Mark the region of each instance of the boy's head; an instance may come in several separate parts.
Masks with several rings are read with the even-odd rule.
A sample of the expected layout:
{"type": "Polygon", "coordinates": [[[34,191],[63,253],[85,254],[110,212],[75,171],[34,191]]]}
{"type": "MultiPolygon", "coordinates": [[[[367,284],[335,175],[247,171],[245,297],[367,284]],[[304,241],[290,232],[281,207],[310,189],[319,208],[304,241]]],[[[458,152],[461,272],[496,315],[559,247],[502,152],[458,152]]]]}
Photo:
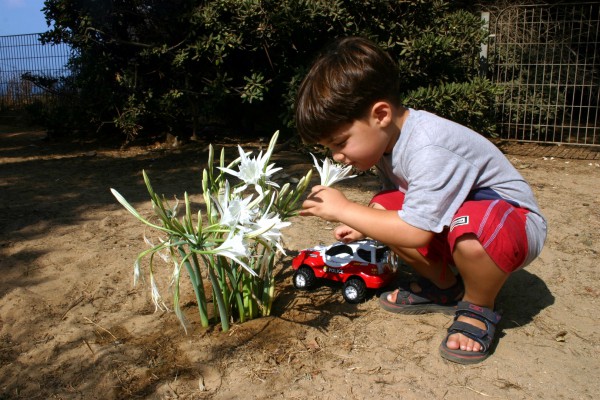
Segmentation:
{"type": "Polygon", "coordinates": [[[299,88],[296,106],[296,123],[300,136],[305,143],[316,143],[326,139],[342,126],[362,118],[367,115],[371,106],[378,101],[387,101],[399,107],[399,82],[397,65],[388,54],[368,39],[357,37],[346,37],[335,41],[324,49],[313,65],[299,88]]]}

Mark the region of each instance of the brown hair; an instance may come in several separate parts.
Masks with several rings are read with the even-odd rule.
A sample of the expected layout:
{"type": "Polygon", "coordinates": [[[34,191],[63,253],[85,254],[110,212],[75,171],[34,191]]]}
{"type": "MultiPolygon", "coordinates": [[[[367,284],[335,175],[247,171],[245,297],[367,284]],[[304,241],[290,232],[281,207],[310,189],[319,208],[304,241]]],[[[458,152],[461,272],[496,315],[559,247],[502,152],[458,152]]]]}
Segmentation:
{"type": "Polygon", "coordinates": [[[331,45],[327,46],[314,63],[299,88],[295,115],[297,128],[304,143],[315,143],[327,138],[343,125],[364,117],[371,106],[376,102],[382,100],[388,101],[397,106],[399,105],[399,82],[397,65],[388,54],[368,39],[357,37],[347,37],[334,41],[331,45]]]}

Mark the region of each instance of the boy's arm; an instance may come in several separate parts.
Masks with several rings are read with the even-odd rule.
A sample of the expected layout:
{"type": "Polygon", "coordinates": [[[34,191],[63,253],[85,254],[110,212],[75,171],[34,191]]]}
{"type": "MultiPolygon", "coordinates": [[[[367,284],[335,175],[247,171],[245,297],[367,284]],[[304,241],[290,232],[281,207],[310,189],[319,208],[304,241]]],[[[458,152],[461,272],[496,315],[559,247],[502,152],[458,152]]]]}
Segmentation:
{"type": "Polygon", "coordinates": [[[338,190],[322,186],[315,186],[307,199],[303,204],[303,209],[299,214],[305,216],[317,216],[330,221],[335,221],[345,224],[367,236],[386,244],[401,247],[416,248],[426,246],[435,234],[431,232],[420,229],[406,223],[399,217],[397,211],[391,210],[380,210],[351,202],[338,190]]]}

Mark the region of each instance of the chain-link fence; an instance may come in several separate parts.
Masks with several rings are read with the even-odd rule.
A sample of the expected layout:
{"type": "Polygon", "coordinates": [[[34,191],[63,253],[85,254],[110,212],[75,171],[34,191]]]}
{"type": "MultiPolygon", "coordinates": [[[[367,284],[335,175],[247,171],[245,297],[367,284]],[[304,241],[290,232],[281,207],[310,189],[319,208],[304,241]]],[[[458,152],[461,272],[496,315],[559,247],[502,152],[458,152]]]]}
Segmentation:
{"type": "Polygon", "coordinates": [[[60,79],[70,74],[66,65],[72,50],[65,44],[41,44],[39,34],[22,35],[0,36],[0,111],[20,109],[36,101],[47,101],[60,84],[60,79]]]}
{"type": "Polygon", "coordinates": [[[523,141],[588,145],[600,145],[600,1],[566,4],[530,6],[512,6],[490,16],[489,66],[493,74],[493,80],[503,88],[503,93],[497,100],[497,115],[501,138],[523,141]]]}
{"type": "MultiPolygon", "coordinates": [[[[488,70],[493,80],[503,88],[503,93],[497,98],[497,120],[501,138],[530,142],[581,144],[600,146],[600,1],[567,4],[512,6],[500,11],[491,13],[489,17],[490,41],[486,49],[488,70]]],[[[72,50],[66,45],[41,44],[39,34],[0,36],[0,111],[22,108],[37,101],[47,102],[53,91],[60,90],[61,79],[71,74],[66,65],[72,50]]]]}

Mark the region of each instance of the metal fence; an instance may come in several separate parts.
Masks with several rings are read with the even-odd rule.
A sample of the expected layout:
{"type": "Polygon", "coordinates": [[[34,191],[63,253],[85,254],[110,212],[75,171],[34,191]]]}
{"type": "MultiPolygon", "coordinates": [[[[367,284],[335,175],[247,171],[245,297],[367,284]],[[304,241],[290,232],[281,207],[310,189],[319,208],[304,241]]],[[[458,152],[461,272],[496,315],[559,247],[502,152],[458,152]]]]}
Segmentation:
{"type": "Polygon", "coordinates": [[[513,6],[491,15],[490,24],[489,64],[493,75],[493,80],[503,88],[503,93],[497,100],[497,115],[501,138],[523,141],[588,145],[600,145],[600,56],[599,52],[600,30],[600,1],[557,5],[513,6]]]}
{"type": "MultiPolygon", "coordinates": [[[[534,142],[579,144],[600,146],[600,1],[553,5],[513,6],[491,14],[489,19],[490,41],[486,46],[488,67],[493,81],[504,89],[497,99],[497,120],[500,137],[507,139],[534,142]]],[[[66,65],[72,50],[66,45],[41,44],[39,34],[28,35],[0,36],[0,111],[21,108],[38,100],[46,100],[51,94],[43,84],[70,75],[66,65]]]]}
{"type": "Polygon", "coordinates": [[[24,35],[0,36],[0,111],[7,110],[21,109],[25,106],[36,101],[46,101],[52,94],[52,86],[57,87],[60,78],[70,75],[66,65],[72,52],[67,44],[41,44],[40,39],[40,34],[27,34],[24,35]]]}

